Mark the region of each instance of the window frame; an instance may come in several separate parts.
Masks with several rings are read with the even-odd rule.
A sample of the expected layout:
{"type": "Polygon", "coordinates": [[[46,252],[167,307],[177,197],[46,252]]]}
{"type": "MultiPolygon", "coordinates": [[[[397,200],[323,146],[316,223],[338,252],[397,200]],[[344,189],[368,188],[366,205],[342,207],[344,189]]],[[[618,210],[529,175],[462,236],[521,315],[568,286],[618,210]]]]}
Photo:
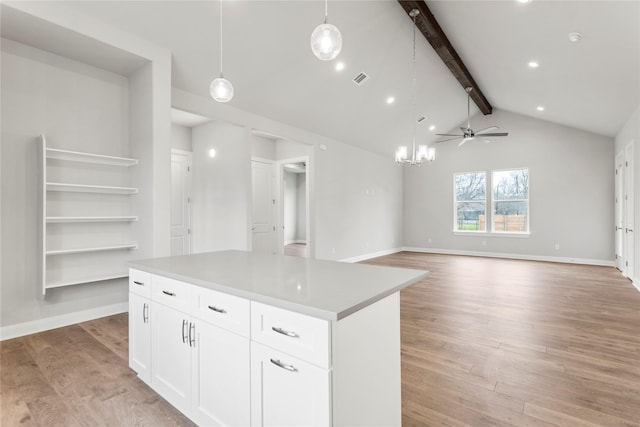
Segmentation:
{"type": "Polygon", "coordinates": [[[516,167],[518,168],[494,169],[491,170],[491,195],[490,193],[491,201],[491,233],[502,235],[530,235],[530,169],[527,167],[516,167]],[[495,230],[495,204],[500,201],[526,201],[527,210],[526,211],[526,231],[515,231],[495,230]],[[520,171],[525,169],[527,172],[527,199],[496,199],[494,192],[494,173],[499,172],[520,171]]]}
{"type": "Polygon", "coordinates": [[[453,188],[454,192],[453,197],[453,233],[472,234],[487,233],[487,172],[482,170],[475,170],[477,171],[454,172],[453,177],[453,188]],[[459,175],[476,174],[480,173],[484,174],[484,198],[482,201],[484,205],[485,226],[483,230],[461,230],[457,229],[458,220],[457,209],[457,204],[461,202],[467,202],[478,203],[481,201],[475,200],[468,200],[458,201],[456,198],[456,177],[459,175]]]}
{"type": "MultiPolygon", "coordinates": [[[[482,236],[493,235],[503,237],[521,237],[528,238],[531,234],[530,218],[531,206],[531,175],[529,167],[525,166],[521,167],[507,168],[484,170],[453,172],[453,193],[452,197],[453,203],[453,233],[456,235],[476,236],[480,235],[482,236]],[[527,198],[523,199],[507,200],[510,201],[526,201],[527,206],[526,221],[526,231],[511,231],[495,230],[494,217],[495,201],[493,184],[495,172],[517,171],[520,170],[527,170],[527,198]],[[485,207],[485,226],[484,230],[461,230],[457,229],[458,220],[457,209],[457,204],[461,202],[478,202],[477,200],[463,201],[456,200],[456,175],[476,174],[479,173],[485,173],[485,197],[484,201],[485,207]]],[[[499,201],[505,201],[501,199],[499,201]]]]}

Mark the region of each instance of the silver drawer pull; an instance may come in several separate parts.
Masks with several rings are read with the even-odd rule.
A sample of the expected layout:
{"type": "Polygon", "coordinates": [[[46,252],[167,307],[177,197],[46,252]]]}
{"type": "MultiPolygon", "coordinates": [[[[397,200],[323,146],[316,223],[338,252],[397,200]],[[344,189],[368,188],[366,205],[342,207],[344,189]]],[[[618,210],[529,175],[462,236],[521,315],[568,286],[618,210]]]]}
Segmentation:
{"type": "Polygon", "coordinates": [[[176,295],[175,293],[163,290],[162,293],[169,296],[173,296],[172,297],[176,295]]]}
{"type": "Polygon", "coordinates": [[[299,338],[299,335],[296,333],[291,331],[287,331],[281,328],[277,327],[272,327],[272,330],[278,333],[286,336],[295,338],[299,338]]]}
{"type": "Polygon", "coordinates": [[[283,363],[276,359],[270,359],[271,363],[281,368],[291,372],[296,372],[299,370],[296,368],[292,365],[288,365],[283,363]]]}
{"type": "Polygon", "coordinates": [[[213,311],[218,312],[216,313],[226,314],[227,312],[226,310],[209,305],[208,308],[213,311]]]}
{"type": "Polygon", "coordinates": [[[144,286],[144,283],[139,281],[133,281],[133,283],[140,286],[144,286]]]}

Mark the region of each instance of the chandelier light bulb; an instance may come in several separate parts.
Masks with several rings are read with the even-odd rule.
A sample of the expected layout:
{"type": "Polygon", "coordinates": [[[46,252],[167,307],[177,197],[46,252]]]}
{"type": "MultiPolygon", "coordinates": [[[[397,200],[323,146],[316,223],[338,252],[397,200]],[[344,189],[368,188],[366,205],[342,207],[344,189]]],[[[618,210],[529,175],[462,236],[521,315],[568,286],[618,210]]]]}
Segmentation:
{"type": "Polygon", "coordinates": [[[221,75],[220,77],[213,80],[210,85],[210,94],[215,101],[223,103],[229,102],[233,98],[234,94],[234,89],[232,84],[226,79],[221,75]]]}
{"type": "Polygon", "coordinates": [[[311,48],[314,54],[318,59],[326,61],[332,60],[338,56],[342,48],[342,37],[338,28],[326,22],[316,27],[311,36],[311,48]]]}

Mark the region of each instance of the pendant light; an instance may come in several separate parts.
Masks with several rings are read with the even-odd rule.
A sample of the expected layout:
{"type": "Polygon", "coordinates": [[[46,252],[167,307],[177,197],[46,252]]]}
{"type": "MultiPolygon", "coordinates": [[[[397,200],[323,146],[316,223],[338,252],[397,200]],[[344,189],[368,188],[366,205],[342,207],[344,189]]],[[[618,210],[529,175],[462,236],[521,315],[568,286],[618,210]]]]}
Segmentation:
{"type": "Polygon", "coordinates": [[[212,81],[210,85],[210,94],[215,101],[223,103],[229,102],[234,97],[234,88],[230,81],[224,78],[222,71],[222,0],[219,1],[220,9],[220,76],[212,81]]]}
{"type": "Polygon", "coordinates": [[[327,61],[332,60],[338,56],[342,48],[342,37],[340,32],[337,27],[328,23],[328,0],[325,0],[325,18],[324,23],[317,26],[311,35],[311,48],[315,56],[321,60],[327,61]]]}
{"type": "MultiPolygon", "coordinates": [[[[396,150],[395,159],[396,163],[401,164],[420,165],[426,161],[431,162],[435,160],[435,148],[424,145],[420,145],[416,150],[416,130],[417,120],[413,120],[413,139],[411,156],[409,159],[407,146],[401,146],[396,150]]],[[[416,106],[417,102],[416,101],[416,17],[420,12],[416,9],[412,9],[409,14],[413,19],[413,73],[412,77],[413,103],[413,109],[414,117],[417,117],[416,106]]]]}

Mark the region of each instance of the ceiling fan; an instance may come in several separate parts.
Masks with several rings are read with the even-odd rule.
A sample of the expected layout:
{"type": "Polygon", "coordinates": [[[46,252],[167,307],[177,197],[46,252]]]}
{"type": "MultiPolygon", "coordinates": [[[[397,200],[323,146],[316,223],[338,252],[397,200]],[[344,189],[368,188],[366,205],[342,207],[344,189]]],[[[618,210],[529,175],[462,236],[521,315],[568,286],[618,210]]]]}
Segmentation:
{"type": "Polygon", "coordinates": [[[486,137],[508,136],[508,132],[491,132],[500,129],[496,126],[493,126],[482,129],[476,132],[470,126],[470,94],[472,90],[472,87],[468,87],[464,89],[468,95],[468,114],[467,127],[459,127],[463,135],[451,134],[435,134],[441,136],[449,136],[454,138],[450,138],[438,141],[436,143],[444,142],[462,138],[462,139],[458,146],[462,146],[465,142],[477,139],[486,143],[491,142],[486,137]]]}

